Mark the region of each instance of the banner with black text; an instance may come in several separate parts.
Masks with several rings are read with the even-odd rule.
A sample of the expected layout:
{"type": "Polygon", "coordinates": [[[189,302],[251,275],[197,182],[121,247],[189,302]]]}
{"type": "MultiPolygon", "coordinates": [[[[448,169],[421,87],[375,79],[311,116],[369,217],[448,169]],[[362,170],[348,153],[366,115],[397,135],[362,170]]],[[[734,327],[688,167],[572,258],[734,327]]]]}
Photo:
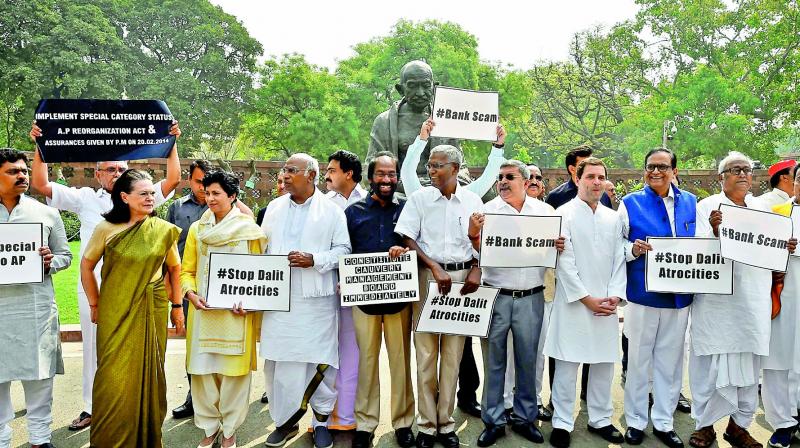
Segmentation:
{"type": "Polygon", "coordinates": [[[41,283],[44,278],[44,269],[42,257],[38,251],[43,245],[43,225],[39,223],[0,223],[0,285],[24,284],[33,283],[41,283]]]}
{"type": "Polygon", "coordinates": [[[461,296],[460,291],[465,283],[453,282],[449,295],[440,295],[437,283],[430,281],[425,302],[423,304],[415,330],[416,332],[471,336],[486,338],[488,334],[493,308],[499,289],[481,286],[473,293],[461,296]]]}
{"type": "Polygon", "coordinates": [[[722,257],[720,253],[720,241],[715,238],[676,238],[648,237],[647,241],[653,249],[647,252],[645,262],[646,269],[645,284],[647,292],[655,292],[685,294],[713,294],[728,295],[733,294],[733,262],[722,257]]]}
{"type": "Polygon", "coordinates": [[[164,101],[150,100],[51,99],[41,99],[34,117],[43,134],[35,140],[44,162],[79,162],[122,161],[153,158],[167,158],[176,138],[168,133],[174,119],[164,101]]]}
{"type": "Polygon", "coordinates": [[[499,123],[499,92],[483,91],[475,91],[446,87],[436,86],[432,115],[435,125],[431,133],[432,137],[442,137],[494,142],[497,138],[496,128],[499,123]]]}
{"type": "Polygon", "coordinates": [[[341,306],[367,305],[403,302],[413,302],[419,300],[419,292],[417,258],[415,251],[410,251],[392,260],[387,253],[367,253],[346,255],[339,258],[339,279],[341,302],[341,306]]]}
{"type": "Polygon", "coordinates": [[[719,209],[722,213],[722,221],[719,227],[719,235],[722,256],[729,259],[756,267],[782,272],[786,272],[789,254],[787,248],[787,242],[792,236],[793,229],[791,218],[773,213],[752,208],[721,204],[719,209]]]}
{"type": "Polygon", "coordinates": [[[244,309],[258,311],[290,311],[291,269],[286,255],[237,254],[227,253],[210,253],[209,258],[208,283],[206,302],[210,308],[230,309],[241,301],[244,309]]]}
{"type": "Polygon", "coordinates": [[[485,214],[484,224],[481,232],[480,267],[508,268],[521,267],[544,267],[555,268],[557,261],[556,241],[560,237],[561,227],[561,216],[539,216],[519,215],[485,214]]]}

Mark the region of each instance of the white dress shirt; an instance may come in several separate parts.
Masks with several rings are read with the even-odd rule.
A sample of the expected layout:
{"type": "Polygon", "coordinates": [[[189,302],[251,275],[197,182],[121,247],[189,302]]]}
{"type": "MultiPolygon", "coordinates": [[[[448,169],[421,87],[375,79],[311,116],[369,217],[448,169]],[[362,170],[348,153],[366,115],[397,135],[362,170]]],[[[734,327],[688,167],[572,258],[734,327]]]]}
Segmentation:
{"type": "Polygon", "coordinates": [[[438,263],[454,263],[470,261],[476,256],[467,233],[471,214],[479,211],[483,205],[479,196],[459,185],[448,201],[435,186],[427,186],[411,194],[397,222],[395,232],[414,240],[425,254],[438,263]]]}
{"type": "Polygon", "coordinates": [[[348,198],[346,198],[338,192],[332,190],[328,192],[324,195],[338,205],[342,210],[346,209],[348,206],[364,198],[369,194],[367,190],[357,183],[355,187],[348,198]]]}
{"type": "MultiPolygon", "coordinates": [[[[544,273],[547,268],[541,267],[515,268],[493,268],[487,267],[482,269],[482,276],[483,282],[494,287],[518,290],[530,289],[542,285],[544,281],[544,273]]],[[[528,216],[552,216],[556,213],[551,206],[539,200],[526,195],[526,199],[520,212],[498,196],[482,206],[481,213],[528,216]]]]}

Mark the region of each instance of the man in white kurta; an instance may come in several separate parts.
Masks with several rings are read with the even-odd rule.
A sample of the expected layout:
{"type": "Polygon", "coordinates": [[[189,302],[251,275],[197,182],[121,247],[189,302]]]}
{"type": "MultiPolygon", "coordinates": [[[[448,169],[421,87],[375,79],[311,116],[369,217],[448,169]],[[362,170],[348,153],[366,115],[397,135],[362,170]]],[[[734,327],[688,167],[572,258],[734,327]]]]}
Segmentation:
{"type": "Polygon", "coordinates": [[[793,187],[794,183],[793,178],[794,169],[797,165],[796,160],[783,160],[772,165],[768,169],[769,179],[771,190],[763,194],[757,198],[763,208],[770,211],[774,206],[788,202],[793,192],[793,187]]]}
{"type": "MultiPolygon", "coordinates": [[[[95,228],[103,219],[102,215],[112,209],[111,191],[115,182],[128,167],[126,161],[98,162],[95,171],[95,177],[101,188],[95,190],[89,187],[71,188],[56,182],[49,181],[47,164],[43,162],[37,149],[34,154],[31,170],[31,185],[44,196],[51,207],[76,213],[80,222],[80,244],[79,259],[83,256],[85,245],[90,240],[95,228]]],[[[68,428],[72,430],[80,430],[90,425],[92,409],[92,393],[94,378],[97,367],[96,338],[96,324],[91,322],[90,307],[79,277],[77,284],[77,289],[83,353],[83,367],[82,386],[84,409],[68,428]]],[[[157,207],[171,198],[180,180],[180,164],[176,145],[174,145],[167,161],[166,178],[156,184],[155,206],[157,207]]],[[[40,128],[34,124],[29,136],[34,140],[42,134],[40,128]]],[[[98,285],[101,283],[100,274],[102,267],[102,260],[94,270],[98,285]]],[[[180,130],[176,122],[170,130],[170,135],[180,136],[180,130]]]]}
{"type": "MultiPolygon", "coordinates": [[[[22,153],[8,149],[0,149],[0,223],[40,223],[42,227],[42,246],[38,252],[43,256],[44,272],[43,282],[0,286],[0,380],[0,448],[10,448],[12,431],[9,423],[14,419],[10,388],[12,381],[21,381],[25,394],[29,442],[34,447],[50,447],[54,375],[64,373],[59,332],[59,320],[51,275],[70,266],[72,257],[67,241],[63,223],[58,212],[24,195],[28,188],[27,160],[22,153]]],[[[0,226],[0,232],[14,232],[6,226],[0,226]]]]}
{"type": "MultiPolygon", "coordinates": [[[[797,302],[800,297],[800,258],[790,257],[780,297],[780,308],[778,314],[772,319],[769,355],[763,359],[762,365],[763,369],[762,400],[767,421],[774,431],[769,441],[770,446],[780,448],[789,448],[797,423],[797,386],[796,379],[800,374],[800,308],[797,302]]],[[[800,170],[794,168],[794,199],[783,204],[773,207],[772,211],[785,216],[790,216],[793,206],[798,205],[798,194],[800,194],[800,170]]]]}
{"type": "Polygon", "coordinates": [[[298,153],[289,158],[281,172],[288,194],[273,200],[268,206],[262,225],[268,240],[268,255],[287,255],[291,268],[290,312],[263,312],[260,353],[265,359],[270,414],[277,427],[266,440],[267,446],[281,446],[299,431],[297,423],[310,405],[313,411],[314,443],[318,448],[329,448],[334,443],[326,426],[337,396],[334,384],[339,361],[338,346],[339,301],[336,293],[338,258],[352,252],[344,212],[315,187],[319,167],[316,160],[306,154],[298,153]]]}
{"type": "Polygon", "coordinates": [[[577,374],[580,363],[590,364],[587,395],[588,415],[588,430],[613,443],[622,443],[623,436],[611,423],[613,408],[611,396],[614,363],[619,361],[619,328],[617,307],[626,296],[626,276],[621,224],[615,211],[599,203],[604,190],[606,168],[598,158],[587,158],[578,164],[578,196],[557,210],[562,217],[562,233],[566,239],[565,248],[558,261],[556,293],[544,348],[545,354],[556,360],[552,397],[554,409],[550,442],[556,448],[564,448],[570,445],[570,433],[574,428],[574,410],[577,374]]]}
{"type": "MultiPolygon", "coordinates": [[[[752,422],[758,399],[758,376],[762,358],[769,354],[771,302],[771,271],[734,262],[734,295],[697,294],[690,311],[691,352],[689,366],[690,386],[694,402],[692,415],[696,423],[696,431],[691,435],[690,444],[700,448],[708,447],[717,438],[712,425],[724,416],[730,416],[724,438],[736,446],[760,446],[746,430],[752,422]]],[[[718,208],[723,204],[760,208],[760,202],[748,193],[752,182],[752,161],[741,153],[732,152],[718,164],[723,191],[697,203],[696,237],[718,237],[718,227],[724,218],[718,208]]]]}

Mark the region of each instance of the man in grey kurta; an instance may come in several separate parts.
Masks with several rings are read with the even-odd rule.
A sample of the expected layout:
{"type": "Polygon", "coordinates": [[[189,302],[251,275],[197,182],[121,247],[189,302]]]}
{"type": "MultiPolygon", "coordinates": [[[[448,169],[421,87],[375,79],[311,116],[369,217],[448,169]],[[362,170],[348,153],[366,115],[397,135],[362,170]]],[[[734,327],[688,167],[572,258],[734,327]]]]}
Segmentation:
{"type": "Polygon", "coordinates": [[[0,149],[0,225],[8,223],[42,223],[42,246],[39,250],[44,266],[44,274],[42,283],[7,285],[0,286],[0,375],[0,448],[10,447],[12,431],[9,424],[14,418],[10,392],[11,381],[20,380],[25,392],[29,441],[32,447],[50,448],[52,414],[53,382],[55,374],[64,372],[59,333],[59,321],[52,280],[52,274],[68,267],[72,260],[63,223],[57,210],[40,203],[24,195],[29,186],[27,160],[24,154],[12,149],[0,149]]]}

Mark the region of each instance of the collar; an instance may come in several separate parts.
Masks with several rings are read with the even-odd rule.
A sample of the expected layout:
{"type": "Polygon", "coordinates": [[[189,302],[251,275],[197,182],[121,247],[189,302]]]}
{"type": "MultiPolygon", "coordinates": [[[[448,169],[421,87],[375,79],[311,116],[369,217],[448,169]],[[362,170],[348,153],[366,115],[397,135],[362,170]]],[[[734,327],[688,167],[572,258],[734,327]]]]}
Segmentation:
{"type": "Polygon", "coordinates": [[[110,196],[110,193],[104,189],[103,188],[99,188],[101,189],[96,190],[96,196],[99,198],[101,198],[105,196],[110,196]]]}
{"type": "MultiPolygon", "coordinates": [[[[462,202],[465,189],[457,182],[456,188],[451,198],[457,198],[461,202],[462,202]]],[[[446,201],[446,199],[438,188],[432,187],[435,191],[438,196],[435,197],[434,201],[444,198],[446,201]]]]}
{"type": "Polygon", "coordinates": [[[782,199],[786,200],[790,199],[790,196],[784,191],[778,188],[775,188],[771,191],[775,194],[776,194],[782,199]]]}
{"type": "MultiPolygon", "coordinates": [[[[186,196],[188,196],[187,202],[190,201],[199,206],[204,206],[207,204],[200,204],[196,198],[193,192],[190,192],[190,194],[186,196]]],[[[232,208],[236,208],[235,206],[232,208]]]]}
{"type": "MultiPolygon", "coordinates": [[[[381,208],[381,204],[370,195],[367,195],[365,199],[365,200],[367,207],[376,207],[381,208]]],[[[395,206],[399,205],[399,201],[396,195],[393,195],[392,200],[389,202],[394,206],[395,206]]]]}

